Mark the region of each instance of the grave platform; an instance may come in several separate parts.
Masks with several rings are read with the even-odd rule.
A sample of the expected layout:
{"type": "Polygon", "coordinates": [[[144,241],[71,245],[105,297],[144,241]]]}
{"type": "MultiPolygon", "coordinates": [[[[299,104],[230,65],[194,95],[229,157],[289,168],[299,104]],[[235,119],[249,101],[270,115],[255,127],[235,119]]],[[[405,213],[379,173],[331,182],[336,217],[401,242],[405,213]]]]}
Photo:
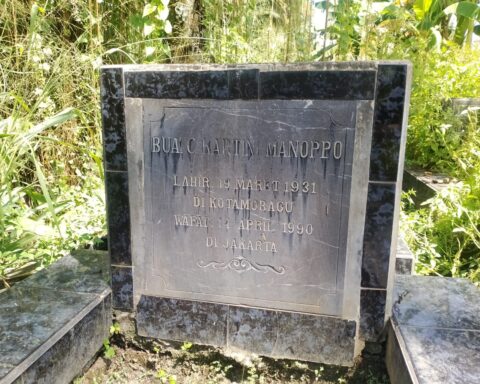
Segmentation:
{"type": "Polygon", "coordinates": [[[21,383],[67,383],[72,381],[94,357],[100,349],[104,339],[108,338],[111,321],[111,290],[108,284],[110,271],[107,252],[80,250],[64,257],[46,269],[17,284],[0,295],[0,384],[21,383]]]}
{"type": "Polygon", "coordinates": [[[480,290],[467,280],[451,278],[420,276],[397,276],[394,292],[394,302],[392,318],[389,325],[386,362],[392,384],[404,384],[408,383],[429,384],[443,383],[456,384],[472,384],[480,382],[480,290]]]}

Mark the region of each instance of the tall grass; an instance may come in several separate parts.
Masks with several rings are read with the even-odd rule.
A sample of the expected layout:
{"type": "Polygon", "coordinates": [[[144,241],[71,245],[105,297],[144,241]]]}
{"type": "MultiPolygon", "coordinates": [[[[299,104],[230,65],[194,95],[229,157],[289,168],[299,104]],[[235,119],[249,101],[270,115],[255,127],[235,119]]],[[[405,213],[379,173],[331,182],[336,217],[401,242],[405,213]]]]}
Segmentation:
{"type": "Polygon", "coordinates": [[[101,158],[98,103],[97,74],[93,65],[95,57],[82,41],[66,34],[65,30],[75,30],[74,22],[66,23],[53,19],[53,15],[64,14],[67,9],[42,7],[34,3],[30,6],[21,1],[7,0],[0,4],[0,241],[0,282],[5,286],[62,255],[70,248],[93,241],[103,230],[103,217],[95,213],[103,203],[101,158]],[[78,228],[78,223],[83,223],[83,228],[78,228]]]}
{"type": "Polygon", "coordinates": [[[195,62],[213,63],[291,61],[303,61],[311,59],[314,46],[310,22],[312,2],[306,0],[206,0],[202,1],[180,0],[170,3],[168,19],[174,28],[171,32],[158,23],[146,35],[144,26],[153,21],[142,14],[144,5],[151,1],[114,0],[46,0],[40,1],[2,0],[0,6],[0,288],[48,264],[72,248],[92,243],[105,232],[101,148],[101,128],[99,108],[98,68],[102,63],[195,62]]]}

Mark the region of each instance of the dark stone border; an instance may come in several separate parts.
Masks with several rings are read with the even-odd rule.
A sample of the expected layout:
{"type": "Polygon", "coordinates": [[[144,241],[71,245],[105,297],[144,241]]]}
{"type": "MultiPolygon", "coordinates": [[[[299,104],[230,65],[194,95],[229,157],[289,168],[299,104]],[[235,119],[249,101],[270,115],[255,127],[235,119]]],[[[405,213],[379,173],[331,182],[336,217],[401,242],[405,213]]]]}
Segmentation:
{"type": "Polygon", "coordinates": [[[263,72],[256,69],[240,69],[238,70],[192,71],[191,72],[169,71],[156,72],[150,71],[125,72],[125,97],[140,98],[179,99],[185,98],[192,99],[217,99],[221,100],[242,99],[305,99],[328,100],[370,100],[374,98],[376,71],[271,71],[263,72]]]}
{"type": "Polygon", "coordinates": [[[408,64],[392,64],[380,63],[378,68],[375,97],[374,121],[372,135],[372,144],[370,156],[370,166],[369,187],[364,232],[362,267],[360,321],[360,326],[361,335],[368,341],[378,341],[387,320],[385,304],[389,301],[384,297],[389,294],[386,290],[389,283],[390,262],[395,262],[392,246],[393,236],[397,235],[394,231],[396,212],[400,207],[396,205],[399,200],[397,193],[401,193],[401,187],[403,172],[403,166],[399,163],[400,155],[404,149],[405,144],[404,119],[406,105],[405,100],[407,96],[408,64]]]}
{"type": "Polygon", "coordinates": [[[248,307],[148,296],[141,296],[137,309],[136,323],[138,335],[147,337],[183,341],[188,340],[196,343],[213,345],[233,349],[247,350],[251,352],[276,358],[300,359],[338,365],[349,366],[353,364],[355,344],[356,322],[333,317],[248,307]]]}

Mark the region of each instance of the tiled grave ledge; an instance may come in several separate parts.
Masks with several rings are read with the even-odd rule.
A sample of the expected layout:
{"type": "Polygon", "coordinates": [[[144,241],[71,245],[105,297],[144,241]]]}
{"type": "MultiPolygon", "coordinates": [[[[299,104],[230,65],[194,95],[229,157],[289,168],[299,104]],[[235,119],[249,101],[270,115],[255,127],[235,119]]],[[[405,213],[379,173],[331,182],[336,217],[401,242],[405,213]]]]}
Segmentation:
{"type": "Polygon", "coordinates": [[[395,301],[388,336],[386,363],[392,384],[435,384],[439,383],[460,384],[480,384],[480,290],[467,280],[450,278],[418,276],[401,276],[397,275],[394,296],[395,301]]]}
{"type": "Polygon", "coordinates": [[[107,252],[81,250],[64,257],[46,269],[17,284],[0,295],[0,384],[19,383],[59,383],[63,384],[71,382],[91,360],[101,347],[104,339],[108,337],[111,320],[111,291],[108,283],[109,269],[107,252]]]}

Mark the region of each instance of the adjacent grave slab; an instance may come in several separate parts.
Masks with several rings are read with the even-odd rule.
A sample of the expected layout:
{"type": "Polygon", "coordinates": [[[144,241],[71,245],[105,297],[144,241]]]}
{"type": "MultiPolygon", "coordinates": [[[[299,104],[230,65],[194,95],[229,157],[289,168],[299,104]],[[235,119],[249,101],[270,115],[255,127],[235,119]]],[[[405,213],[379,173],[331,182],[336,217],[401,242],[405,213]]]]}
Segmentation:
{"type": "Polygon", "coordinates": [[[102,69],[102,101],[107,199],[114,307],[135,311],[140,335],[196,342],[250,350],[267,355],[349,365],[362,348],[363,340],[376,340],[388,317],[395,263],[395,249],[411,66],[406,62],[219,66],[211,65],[110,66],[102,69]],[[308,343],[301,335],[313,337],[308,343]]]}
{"type": "Polygon", "coordinates": [[[0,383],[66,383],[71,381],[95,355],[102,345],[103,338],[108,337],[111,320],[111,298],[108,284],[109,274],[109,265],[106,252],[79,251],[64,257],[50,267],[17,284],[0,295],[0,383]]]}
{"type": "Polygon", "coordinates": [[[467,280],[437,277],[413,276],[397,276],[394,295],[396,299],[389,331],[387,351],[387,366],[392,383],[417,383],[421,384],[450,383],[478,383],[480,379],[480,290],[467,280]]]}

